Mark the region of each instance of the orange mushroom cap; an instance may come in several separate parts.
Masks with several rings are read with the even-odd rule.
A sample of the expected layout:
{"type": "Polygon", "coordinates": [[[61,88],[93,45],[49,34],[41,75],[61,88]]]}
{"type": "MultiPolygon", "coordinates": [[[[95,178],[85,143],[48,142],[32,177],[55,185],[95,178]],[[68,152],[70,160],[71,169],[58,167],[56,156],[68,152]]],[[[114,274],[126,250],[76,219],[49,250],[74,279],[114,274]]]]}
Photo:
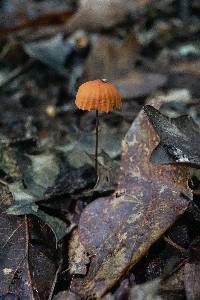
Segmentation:
{"type": "Polygon", "coordinates": [[[103,112],[109,112],[113,110],[115,108],[120,109],[121,107],[121,97],[118,91],[113,84],[104,79],[101,80],[99,79],[97,80],[89,81],[85,83],[80,86],[77,93],[75,102],[78,108],[84,110],[97,110],[103,112]]]}

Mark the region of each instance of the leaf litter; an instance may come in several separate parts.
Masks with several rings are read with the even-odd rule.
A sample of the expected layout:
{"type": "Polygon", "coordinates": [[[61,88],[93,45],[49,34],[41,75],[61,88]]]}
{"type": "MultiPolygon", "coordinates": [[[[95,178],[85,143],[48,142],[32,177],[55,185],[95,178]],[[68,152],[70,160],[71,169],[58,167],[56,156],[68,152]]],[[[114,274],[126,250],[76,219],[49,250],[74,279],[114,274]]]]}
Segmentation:
{"type": "MultiPolygon", "coordinates": [[[[1,110],[0,177],[1,187],[8,192],[1,194],[4,203],[1,216],[3,240],[0,294],[1,298],[82,299],[85,292],[90,295],[103,293],[102,299],[112,300],[146,298],[182,299],[186,296],[199,298],[199,291],[194,279],[199,275],[198,260],[200,215],[198,205],[200,183],[198,169],[192,169],[190,164],[183,166],[176,162],[169,165],[154,165],[148,161],[154,148],[158,145],[159,139],[145,116],[138,112],[146,102],[146,97],[153,94],[155,99],[153,106],[157,109],[157,89],[162,90],[160,98],[168,100],[160,109],[161,114],[171,123],[167,117],[179,117],[184,114],[190,116],[199,127],[199,75],[198,71],[199,47],[195,41],[200,27],[198,22],[199,6],[196,1],[191,2],[189,14],[178,1],[125,1],[64,1],[3,1],[0,10],[2,28],[0,46],[1,110]],[[123,95],[123,111],[101,116],[101,134],[99,162],[99,182],[95,185],[94,158],[94,114],[82,113],[74,110],[74,98],[78,83],[97,77],[107,77],[117,85],[123,95]],[[120,142],[131,126],[122,148],[122,168],[116,189],[116,181],[119,170],[120,142]],[[187,178],[194,193],[194,201],[191,200],[191,192],[187,187],[187,178]],[[165,266],[172,269],[165,279],[165,266]],[[178,176],[183,177],[182,185],[177,182],[178,176]],[[134,141],[131,130],[139,141],[134,141]],[[161,201],[167,192],[166,202],[161,201]],[[156,138],[151,142],[146,136],[156,138]],[[189,21],[186,26],[186,14],[189,21]],[[90,216],[95,211],[95,218],[90,216]],[[16,215],[8,215],[9,211],[16,215]],[[140,236],[133,241],[135,235],[140,236]],[[139,121],[145,125],[139,126],[139,121]],[[131,125],[138,114],[136,121],[131,125]],[[86,226],[82,228],[83,221],[86,226]]],[[[190,145],[189,149],[193,154],[196,148],[190,145]]]]}
{"type": "Polygon", "coordinates": [[[89,30],[92,31],[96,31],[100,30],[104,28],[110,28],[126,20],[127,16],[131,13],[135,15],[140,13],[140,12],[145,10],[145,6],[151,2],[151,0],[136,1],[128,0],[125,3],[119,0],[81,0],[78,10],[68,23],[67,22],[66,29],[67,33],[73,32],[79,29],[89,30]]]}
{"type": "Polygon", "coordinates": [[[122,160],[120,173],[118,187],[114,195],[108,198],[101,198],[95,201],[84,210],[80,218],[78,230],[79,230],[80,241],[91,258],[87,275],[82,279],[77,279],[73,280],[73,290],[83,295],[101,297],[109,289],[129,270],[137,263],[141,256],[145,255],[150,247],[175,221],[188,208],[188,201],[182,196],[182,192],[191,198],[192,194],[188,186],[189,172],[188,168],[184,167],[170,166],[155,166],[149,163],[149,157],[153,149],[158,142],[158,138],[145,117],[142,111],[138,116],[129,130],[123,143],[122,152],[122,160]]]}
{"type": "Polygon", "coordinates": [[[8,175],[13,176],[17,175],[16,179],[12,183],[8,184],[9,191],[10,191],[13,197],[14,201],[13,205],[7,209],[7,213],[14,215],[20,215],[33,214],[37,216],[47,223],[53,231],[56,237],[57,241],[63,238],[65,234],[69,232],[65,223],[61,220],[56,217],[51,216],[47,215],[44,211],[41,211],[36,203],[39,200],[44,196],[45,191],[49,188],[54,184],[56,179],[59,172],[59,168],[55,161],[52,155],[48,155],[29,156],[29,160],[31,161],[31,168],[28,164],[26,155],[21,158],[22,154],[17,155],[17,150],[7,146],[7,147],[2,149],[2,158],[3,168],[6,172],[8,168],[8,175]],[[22,177],[25,179],[23,184],[22,177]],[[46,164],[47,161],[51,163],[46,164]],[[25,182],[26,188],[24,185],[25,182]],[[9,156],[6,154],[10,154],[9,156]]]}
{"type": "Polygon", "coordinates": [[[85,80],[90,80],[93,78],[106,78],[114,82],[118,88],[123,98],[128,99],[142,97],[151,94],[152,92],[165,85],[167,81],[167,77],[165,75],[148,72],[144,73],[136,67],[136,64],[139,59],[140,45],[135,33],[130,33],[126,39],[122,41],[115,39],[110,39],[106,37],[97,37],[85,64],[82,77],[85,80]],[[123,56],[120,54],[123,53],[123,56]]]}

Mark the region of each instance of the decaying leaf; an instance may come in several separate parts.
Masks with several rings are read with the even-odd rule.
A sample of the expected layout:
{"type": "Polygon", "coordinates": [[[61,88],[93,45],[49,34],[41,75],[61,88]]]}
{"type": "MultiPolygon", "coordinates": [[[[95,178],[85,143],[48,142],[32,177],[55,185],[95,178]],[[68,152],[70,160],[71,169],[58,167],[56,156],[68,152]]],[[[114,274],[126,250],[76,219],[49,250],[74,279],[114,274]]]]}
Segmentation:
{"type": "Polygon", "coordinates": [[[115,39],[111,39],[107,37],[99,37],[94,44],[91,51],[85,64],[83,75],[84,80],[92,80],[95,78],[106,78],[109,80],[118,79],[127,74],[128,72],[133,70],[135,63],[138,58],[139,50],[139,45],[135,35],[131,33],[127,37],[123,42],[115,39]]]}
{"type": "Polygon", "coordinates": [[[131,72],[126,76],[114,81],[114,82],[118,88],[123,98],[131,98],[142,97],[146,96],[150,94],[159,88],[165,85],[167,78],[165,75],[153,73],[143,73],[135,71],[131,72]]]}
{"type": "Polygon", "coordinates": [[[22,156],[20,160],[20,165],[23,175],[23,179],[26,186],[29,190],[34,196],[35,198],[39,199],[43,199],[47,189],[55,185],[55,183],[60,171],[60,162],[58,158],[55,153],[51,152],[46,152],[36,155],[29,155],[27,154],[22,156]]]}
{"type": "MultiPolygon", "coordinates": [[[[47,299],[49,295],[51,286],[54,278],[56,267],[54,262],[50,259],[36,246],[30,245],[29,258],[25,257],[27,256],[22,257],[22,261],[24,258],[24,262],[19,261],[18,269],[18,273],[16,274],[16,278],[11,282],[9,287],[9,291],[19,297],[19,299],[35,299],[40,298],[47,299]]],[[[16,252],[19,249],[15,248],[16,252]]],[[[17,256],[19,260],[19,256],[17,255],[17,256]]]]}
{"type": "Polygon", "coordinates": [[[145,111],[149,119],[153,125],[160,137],[160,143],[153,152],[151,156],[151,161],[157,163],[162,164],[177,163],[188,164],[200,168],[200,155],[199,151],[200,147],[200,128],[194,120],[189,116],[181,116],[177,118],[170,119],[162,114],[152,106],[145,106],[145,111]]]}
{"type": "Polygon", "coordinates": [[[170,299],[170,295],[172,295],[175,297],[183,291],[184,291],[184,264],[183,266],[171,275],[168,279],[161,282],[160,287],[160,291],[161,295],[167,295],[170,299]]]}
{"type": "Polygon", "coordinates": [[[126,278],[122,280],[119,285],[114,292],[114,293],[109,292],[103,297],[101,298],[104,300],[112,300],[129,299],[129,294],[131,287],[135,285],[135,284],[134,280],[131,280],[127,278],[126,278]],[[131,281],[133,282],[130,282],[131,281]]]}
{"type": "Polygon", "coordinates": [[[64,66],[67,55],[71,53],[72,49],[72,45],[71,45],[65,41],[62,35],[63,34],[59,34],[55,36],[54,37],[47,40],[37,41],[25,44],[24,45],[24,49],[29,56],[33,58],[37,59],[48,66],[52,68],[62,75],[66,77],[66,70],[64,66]]]}
{"type": "Polygon", "coordinates": [[[76,228],[72,233],[69,245],[69,249],[68,253],[69,259],[69,270],[72,275],[86,275],[87,271],[87,264],[89,264],[89,259],[82,244],[81,244],[77,230],[76,228]]]}
{"type": "MultiPolygon", "coordinates": [[[[1,155],[0,163],[0,167],[6,174],[12,178],[13,182],[8,185],[9,190],[13,197],[13,202],[6,211],[9,215],[22,215],[31,214],[37,216],[51,228],[56,238],[56,241],[58,241],[71,231],[72,227],[68,227],[66,223],[57,217],[50,215],[41,210],[38,204],[35,203],[44,198],[48,195],[48,197],[55,195],[58,191],[57,180],[59,178],[61,171],[61,158],[60,160],[52,150],[52,153],[43,153],[36,155],[29,155],[22,151],[20,147],[15,146],[11,146],[11,144],[2,142],[0,146],[1,155]]],[[[59,192],[62,193],[61,189],[59,187],[59,192]]]]}
{"type": "Polygon", "coordinates": [[[126,20],[127,16],[130,14],[134,15],[140,11],[144,9],[145,5],[149,4],[152,0],[126,0],[125,2],[120,0],[80,0],[80,6],[77,12],[71,19],[67,24],[66,31],[68,32],[72,32],[78,29],[82,29],[92,31],[99,30],[103,28],[109,28],[126,20]]]}
{"type": "Polygon", "coordinates": [[[148,95],[165,84],[168,78],[165,75],[152,73],[144,73],[134,70],[136,62],[139,56],[140,47],[135,35],[131,33],[127,37],[123,42],[115,39],[110,39],[106,37],[102,37],[98,38],[93,47],[86,62],[82,78],[85,80],[91,80],[95,78],[106,78],[113,81],[118,88],[123,98],[131,98],[140,97],[148,95]]]}
{"type": "Polygon", "coordinates": [[[129,299],[132,300],[162,300],[162,299],[158,294],[160,282],[160,279],[156,279],[156,280],[149,282],[146,283],[141,285],[137,285],[131,289],[129,299]]]}
{"type": "Polygon", "coordinates": [[[38,200],[37,199],[29,190],[23,188],[22,183],[20,182],[15,182],[15,183],[8,185],[9,189],[12,194],[14,200],[14,204],[7,209],[7,214],[14,215],[22,215],[31,214],[37,216],[51,228],[55,236],[57,242],[63,238],[71,229],[70,227],[68,228],[65,222],[56,217],[54,217],[48,214],[41,210],[37,204],[34,202],[38,200]]]}
{"type": "MultiPolygon", "coordinates": [[[[105,124],[101,124],[100,127],[100,131],[101,133],[99,139],[99,152],[103,151],[104,152],[112,158],[115,158],[120,155],[120,142],[124,136],[124,132],[127,132],[128,128],[128,124],[124,124],[124,126],[116,129],[116,127],[112,126],[112,127],[105,124]]],[[[81,151],[82,155],[86,156],[87,155],[83,153],[83,151],[90,154],[94,154],[95,142],[95,136],[94,132],[92,132],[84,131],[80,137],[78,143],[76,143],[73,149],[73,152],[79,150],[79,155],[81,155],[81,151]]],[[[77,157],[77,162],[83,160],[77,157]]],[[[92,162],[93,164],[93,159],[92,162]]]]}
{"type": "Polygon", "coordinates": [[[82,298],[77,295],[69,291],[65,291],[61,292],[52,299],[55,300],[67,300],[65,299],[70,300],[82,300],[80,299],[82,298]]]}
{"type": "Polygon", "coordinates": [[[119,168],[119,165],[114,161],[103,151],[98,155],[99,169],[98,180],[93,190],[96,191],[103,192],[114,191],[116,187],[117,180],[117,176],[116,175],[119,168]]]}
{"type": "Polygon", "coordinates": [[[44,26],[48,26],[51,24],[61,24],[65,22],[68,18],[72,16],[73,13],[71,9],[66,5],[66,1],[43,1],[42,4],[31,0],[29,1],[22,1],[17,0],[12,2],[7,5],[2,4],[2,9],[0,17],[0,35],[6,35],[6,34],[27,28],[34,27],[44,26]]]}
{"type": "Polygon", "coordinates": [[[56,268],[55,263],[41,251],[37,245],[31,245],[28,237],[29,233],[27,231],[28,229],[24,217],[18,218],[6,214],[5,210],[8,204],[12,203],[12,198],[7,188],[0,188],[0,195],[1,208],[0,213],[0,226],[1,228],[0,237],[0,298],[4,299],[4,295],[11,294],[18,299],[37,299],[34,297],[40,296],[43,298],[47,297],[50,291],[56,268]]]}
{"type": "Polygon", "coordinates": [[[1,133],[0,138],[0,169],[3,170],[4,173],[13,178],[19,178],[21,177],[21,173],[18,165],[17,162],[15,150],[11,147],[10,147],[8,139],[3,135],[1,133]]]}
{"type": "MultiPolygon", "coordinates": [[[[1,229],[0,239],[1,237],[0,254],[0,294],[1,296],[9,291],[9,286],[11,283],[15,272],[20,262],[23,258],[25,254],[25,241],[24,239],[25,229],[23,225],[23,220],[18,220],[11,216],[7,216],[4,212],[4,215],[1,211],[0,223],[1,229]]],[[[4,196],[1,190],[1,208],[2,206],[2,197],[6,197],[4,196]]]]}
{"type": "Polygon", "coordinates": [[[199,299],[200,297],[200,289],[199,285],[200,275],[200,266],[199,262],[195,262],[197,263],[187,263],[185,266],[185,272],[184,281],[187,299],[190,300],[194,299],[199,299]]]}
{"type": "Polygon", "coordinates": [[[133,123],[124,140],[122,146],[122,162],[118,188],[114,196],[106,198],[101,198],[95,201],[86,207],[81,216],[78,229],[81,242],[91,259],[87,275],[82,279],[73,279],[71,288],[77,291],[82,295],[101,297],[110,288],[131,268],[133,267],[148,250],[153,243],[163,234],[186,209],[188,204],[183,194],[191,198],[191,191],[188,186],[187,182],[189,177],[189,173],[187,167],[181,166],[160,166],[154,165],[149,162],[149,158],[152,151],[158,143],[158,137],[142,111],[133,123]]]}

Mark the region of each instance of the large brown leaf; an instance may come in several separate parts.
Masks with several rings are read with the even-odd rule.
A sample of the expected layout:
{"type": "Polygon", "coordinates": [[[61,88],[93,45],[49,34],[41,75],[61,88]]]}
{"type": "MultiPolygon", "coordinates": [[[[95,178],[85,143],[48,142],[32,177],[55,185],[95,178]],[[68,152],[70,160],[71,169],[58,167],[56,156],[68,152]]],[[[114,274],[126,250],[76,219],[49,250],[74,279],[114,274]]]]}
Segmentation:
{"type": "Polygon", "coordinates": [[[72,288],[83,295],[100,297],[120,279],[128,270],[134,266],[149,249],[152,244],[165,232],[186,209],[188,204],[183,195],[191,196],[191,191],[188,187],[188,168],[181,166],[160,166],[152,165],[149,161],[150,154],[154,148],[158,143],[158,137],[145,116],[142,111],[136,119],[127,134],[123,142],[122,149],[122,162],[118,190],[112,197],[98,199],[86,207],[81,216],[78,230],[81,242],[85,249],[91,257],[91,260],[87,275],[82,279],[77,279],[72,282],[72,288]]]}

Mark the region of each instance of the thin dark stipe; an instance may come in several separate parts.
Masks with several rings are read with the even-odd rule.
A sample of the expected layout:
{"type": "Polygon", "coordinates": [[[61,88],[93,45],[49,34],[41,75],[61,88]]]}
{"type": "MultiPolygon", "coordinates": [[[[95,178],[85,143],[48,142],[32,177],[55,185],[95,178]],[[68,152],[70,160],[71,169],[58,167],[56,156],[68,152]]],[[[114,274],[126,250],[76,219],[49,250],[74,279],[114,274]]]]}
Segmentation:
{"type": "Polygon", "coordinates": [[[96,143],[95,158],[95,166],[96,176],[96,180],[98,180],[98,131],[99,121],[99,117],[98,110],[96,110],[96,143]]]}

